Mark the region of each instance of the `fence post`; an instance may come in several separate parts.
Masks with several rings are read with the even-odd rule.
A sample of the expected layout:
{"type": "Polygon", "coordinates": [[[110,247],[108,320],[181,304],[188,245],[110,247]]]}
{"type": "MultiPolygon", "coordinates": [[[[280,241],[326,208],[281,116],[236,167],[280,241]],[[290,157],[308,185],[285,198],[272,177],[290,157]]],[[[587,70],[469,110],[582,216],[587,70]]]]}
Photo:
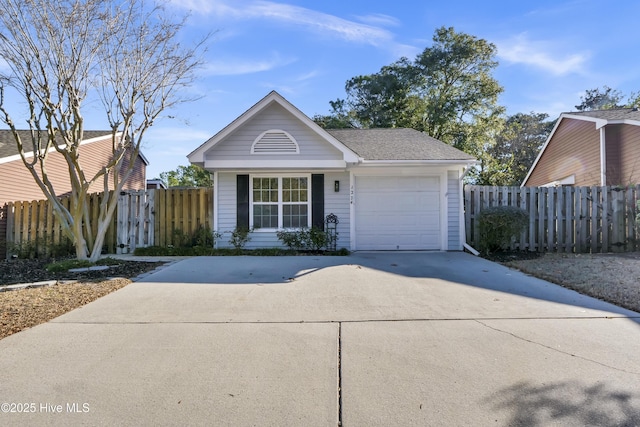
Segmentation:
{"type": "Polygon", "coordinates": [[[128,230],[129,198],[125,192],[120,192],[118,196],[117,208],[116,247],[116,253],[119,254],[128,253],[124,251],[128,246],[128,230]]]}

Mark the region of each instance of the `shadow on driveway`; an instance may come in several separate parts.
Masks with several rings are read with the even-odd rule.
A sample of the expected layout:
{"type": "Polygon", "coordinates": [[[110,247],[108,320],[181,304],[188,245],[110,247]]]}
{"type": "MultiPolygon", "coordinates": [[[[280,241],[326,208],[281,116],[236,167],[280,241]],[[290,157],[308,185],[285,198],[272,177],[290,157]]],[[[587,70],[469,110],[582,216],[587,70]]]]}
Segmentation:
{"type": "Polygon", "coordinates": [[[506,411],[512,415],[507,424],[514,426],[537,426],[560,425],[567,423],[575,425],[611,427],[616,426],[635,426],[640,425],[640,394],[627,391],[605,382],[599,382],[591,384],[580,381],[561,381],[543,385],[537,385],[527,382],[521,382],[498,391],[487,401],[497,411],[506,411]]]}
{"type": "MultiPolygon", "coordinates": [[[[442,292],[446,285],[468,286],[507,294],[607,312],[631,318],[639,318],[639,314],[527,275],[496,263],[461,252],[357,252],[344,257],[318,256],[254,257],[250,256],[226,257],[194,257],[173,264],[144,278],[139,282],[156,283],[230,285],[288,285],[312,276],[314,285],[332,287],[331,291],[339,295],[350,287],[365,286],[380,289],[380,284],[394,297],[389,287],[395,286],[398,294],[411,292],[412,287],[418,286],[421,291],[425,286],[435,292],[432,297],[436,298],[443,293],[435,290],[435,285],[440,286],[442,292]],[[373,274],[360,284],[357,270],[382,273],[377,275],[373,274]]],[[[425,296],[416,292],[416,299],[425,296]]]]}

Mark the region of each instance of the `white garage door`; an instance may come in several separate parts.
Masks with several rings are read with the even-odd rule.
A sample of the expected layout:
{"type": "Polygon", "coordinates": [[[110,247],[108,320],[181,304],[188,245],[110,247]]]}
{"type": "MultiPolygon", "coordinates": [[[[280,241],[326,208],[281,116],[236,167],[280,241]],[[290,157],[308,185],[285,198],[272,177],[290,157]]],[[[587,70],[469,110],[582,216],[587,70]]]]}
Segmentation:
{"type": "Polygon", "coordinates": [[[440,189],[438,177],[356,177],[355,194],[355,221],[356,249],[361,250],[418,250],[441,249],[440,226],[440,189]]]}

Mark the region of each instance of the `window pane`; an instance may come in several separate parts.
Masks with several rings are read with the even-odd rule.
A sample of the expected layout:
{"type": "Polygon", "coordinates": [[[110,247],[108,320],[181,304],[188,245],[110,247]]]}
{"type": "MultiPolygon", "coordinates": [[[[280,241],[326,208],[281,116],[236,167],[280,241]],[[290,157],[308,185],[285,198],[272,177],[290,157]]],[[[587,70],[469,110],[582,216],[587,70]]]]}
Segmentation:
{"type": "Polygon", "coordinates": [[[291,187],[291,178],[283,178],[282,182],[282,188],[285,189],[290,189],[291,187]]]}
{"type": "Polygon", "coordinates": [[[299,199],[300,202],[307,202],[308,200],[308,192],[305,188],[305,190],[300,190],[300,194],[299,199]]]}
{"type": "Polygon", "coordinates": [[[259,191],[254,190],[253,193],[253,201],[256,202],[261,202],[262,200],[261,196],[261,192],[259,191]]]}
{"type": "Polygon", "coordinates": [[[299,178],[300,187],[298,188],[303,189],[307,189],[307,178],[306,178],[302,177],[304,178],[299,178]]]}
{"type": "Polygon", "coordinates": [[[284,189],[283,192],[283,202],[290,202],[291,200],[291,191],[289,190],[284,189]]]}
{"type": "Polygon", "coordinates": [[[284,205],[283,208],[283,227],[288,228],[297,228],[306,227],[308,224],[308,209],[307,205],[284,205]]]}
{"type": "Polygon", "coordinates": [[[278,209],[277,205],[254,205],[253,213],[254,227],[257,228],[277,228],[278,224],[278,209]]]}

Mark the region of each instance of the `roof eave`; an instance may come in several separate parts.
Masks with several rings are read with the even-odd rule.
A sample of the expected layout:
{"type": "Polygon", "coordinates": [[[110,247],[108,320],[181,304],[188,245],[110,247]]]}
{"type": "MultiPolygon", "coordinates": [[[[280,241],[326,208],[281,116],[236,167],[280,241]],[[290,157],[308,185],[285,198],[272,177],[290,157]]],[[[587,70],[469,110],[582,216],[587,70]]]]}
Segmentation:
{"type": "Polygon", "coordinates": [[[433,160],[363,160],[359,163],[364,166],[391,165],[474,165],[480,163],[477,159],[455,159],[433,160]]]}

